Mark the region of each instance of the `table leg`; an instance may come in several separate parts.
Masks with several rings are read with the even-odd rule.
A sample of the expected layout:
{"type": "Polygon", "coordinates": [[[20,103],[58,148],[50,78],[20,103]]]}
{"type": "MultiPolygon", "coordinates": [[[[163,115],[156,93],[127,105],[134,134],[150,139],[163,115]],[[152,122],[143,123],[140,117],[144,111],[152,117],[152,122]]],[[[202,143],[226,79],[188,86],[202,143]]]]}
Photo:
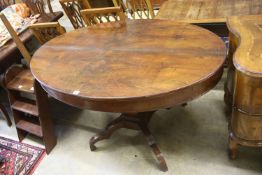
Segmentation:
{"type": "Polygon", "coordinates": [[[229,153],[229,158],[233,160],[236,159],[237,155],[238,148],[238,144],[236,140],[235,139],[234,134],[231,132],[230,131],[229,138],[229,144],[228,142],[229,149],[228,147],[229,151],[228,149],[229,153]]]}
{"type": "Polygon", "coordinates": [[[154,138],[148,128],[148,124],[154,112],[145,112],[141,113],[128,113],[122,114],[117,118],[111,122],[107,125],[105,130],[98,134],[94,136],[90,139],[90,148],[93,152],[96,148],[95,143],[101,140],[108,139],[110,138],[114,131],[115,131],[121,128],[133,129],[137,130],[141,130],[146,137],[149,145],[152,149],[158,161],[160,169],[163,171],[167,171],[168,169],[164,158],[159,148],[156,143],[154,138]]]}
{"type": "Polygon", "coordinates": [[[8,113],[5,108],[1,103],[0,105],[0,112],[2,112],[4,117],[6,121],[8,126],[10,127],[12,124],[11,120],[8,113]]]}

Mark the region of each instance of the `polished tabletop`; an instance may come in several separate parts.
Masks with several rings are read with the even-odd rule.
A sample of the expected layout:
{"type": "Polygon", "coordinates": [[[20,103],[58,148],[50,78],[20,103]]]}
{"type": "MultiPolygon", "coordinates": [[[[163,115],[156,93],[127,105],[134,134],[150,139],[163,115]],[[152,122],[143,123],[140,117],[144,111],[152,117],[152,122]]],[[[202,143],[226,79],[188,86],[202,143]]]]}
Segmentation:
{"type": "Polygon", "coordinates": [[[191,23],[225,23],[227,17],[232,16],[253,15],[262,14],[262,0],[169,0],[164,2],[160,9],[159,14],[155,17],[158,19],[171,19],[191,23]]]}
{"type": "Polygon", "coordinates": [[[239,16],[234,16],[229,18],[227,22],[227,25],[230,31],[236,36],[238,36],[239,43],[240,43],[234,55],[233,63],[237,70],[242,71],[242,72],[251,76],[258,77],[262,77],[262,13],[261,15],[239,16]]]}
{"type": "Polygon", "coordinates": [[[58,99],[74,106],[101,111],[120,112],[137,112],[155,110],[161,108],[170,107],[190,100],[210,90],[219,80],[222,74],[226,52],[225,46],[222,40],[214,34],[207,30],[193,25],[165,20],[131,20],[124,23],[108,23],[93,27],[79,29],[65,34],[50,41],[37,50],[33,57],[30,65],[32,73],[48,93],[58,99]]]}

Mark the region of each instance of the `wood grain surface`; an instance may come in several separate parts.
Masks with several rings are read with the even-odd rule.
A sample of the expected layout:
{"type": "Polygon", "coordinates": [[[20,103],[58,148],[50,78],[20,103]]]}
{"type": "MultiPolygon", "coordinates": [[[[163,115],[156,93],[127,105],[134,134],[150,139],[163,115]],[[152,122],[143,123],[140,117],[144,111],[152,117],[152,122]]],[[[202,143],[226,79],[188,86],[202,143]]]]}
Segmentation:
{"type": "Polygon", "coordinates": [[[172,21],[160,20],[136,20],[123,23],[105,23],[101,25],[77,30],[68,33],[58,37],[42,46],[34,55],[31,64],[31,68],[32,72],[35,77],[51,95],[60,100],[72,105],[83,108],[87,108],[100,111],[123,112],[137,112],[154,110],[168,107],[183,103],[196,97],[211,89],[219,80],[222,74],[225,57],[225,46],[222,40],[214,34],[202,28],[184,23],[176,23],[172,21]]]}
{"type": "Polygon", "coordinates": [[[237,69],[238,69],[246,74],[257,77],[262,77],[262,15],[253,15],[251,16],[244,16],[238,17],[236,16],[232,17],[227,21],[227,25],[231,32],[237,37],[240,42],[239,41],[239,46],[234,55],[233,62],[236,68],[237,69]]]}
{"type": "Polygon", "coordinates": [[[230,108],[232,108],[232,113],[230,125],[229,144],[229,156],[234,160],[237,156],[238,145],[247,146],[254,146],[261,147],[262,143],[262,119],[262,60],[262,15],[254,15],[252,16],[236,16],[228,18],[227,24],[230,31],[230,48],[229,61],[230,63],[227,80],[225,87],[225,100],[227,104],[231,104],[230,108]]]}
{"type": "Polygon", "coordinates": [[[185,22],[194,23],[221,23],[221,22],[225,23],[227,17],[232,16],[247,15],[251,15],[262,14],[262,0],[169,0],[164,2],[160,9],[159,14],[155,17],[158,19],[172,19],[185,22]]]}

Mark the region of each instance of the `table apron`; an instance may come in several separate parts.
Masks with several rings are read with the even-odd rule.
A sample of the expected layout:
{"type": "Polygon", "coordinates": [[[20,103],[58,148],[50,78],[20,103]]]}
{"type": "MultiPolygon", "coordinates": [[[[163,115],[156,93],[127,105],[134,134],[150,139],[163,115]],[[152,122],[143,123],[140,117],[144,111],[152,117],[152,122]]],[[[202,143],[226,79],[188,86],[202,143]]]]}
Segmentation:
{"type": "Polygon", "coordinates": [[[78,108],[104,112],[130,113],[135,112],[156,111],[154,110],[169,108],[181,104],[185,103],[194,99],[199,96],[203,95],[214,87],[218,83],[222,76],[223,72],[223,66],[221,66],[212,76],[205,79],[201,81],[194,85],[179,89],[167,94],[157,95],[159,96],[145,97],[138,98],[120,99],[113,99],[99,100],[95,100],[73,95],[60,92],[47,87],[47,86],[42,85],[43,89],[51,96],[62,102],[78,108]]]}

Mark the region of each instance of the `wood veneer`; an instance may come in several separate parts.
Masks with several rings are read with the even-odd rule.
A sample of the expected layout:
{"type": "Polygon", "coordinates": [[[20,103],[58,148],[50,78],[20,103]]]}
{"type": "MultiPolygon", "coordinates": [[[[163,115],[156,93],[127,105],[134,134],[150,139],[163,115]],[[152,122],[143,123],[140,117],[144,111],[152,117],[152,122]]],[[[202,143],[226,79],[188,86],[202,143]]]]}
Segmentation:
{"type": "Polygon", "coordinates": [[[225,100],[230,109],[232,106],[232,115],[230,124],[229,149],[231,158],[235,159],[238,145],[251,146],[262,146],[262,69],[262,15],[254,15],[252,16],[236,16],[228,19],[227,24],[230,31],[230,60],[230,64],[227,81],[225,85],[225,100]]]}
{"type": "Polygon", "coordinates": [[[113,132],[121,128],[141,130],[147,138],[149,144],[157,158],[161,171],[167,171],[167,166],[164,158],[161,152],[148,128],[148,124],[153,114],[156,110],[170,107],[187,102],[205,93],[216,85],[220,79],[223,72],[223,64],[225,60],[226,50],[223,41],[213,33],[199,27],[184,23],[177,23],[173,21],[163,20],[128,20],[125,22],[120,22],[104,23],[86,28],[82,28],[65,34],[50,41],[37,50],[32,59],[30,65],[32,73],[42,86],[50,95],[63,102],[81,108],[86,108],[92,110],[108,112],[118,112],[123,114],[120,117],[110,122],[104,131],[96,135],[90,139],[90,147],[92,151],[96,149],[95,143],[101,140],[110,138],[113,132]]]}
{"type": "Polygon", "coordinates": [[[228,30],[226,26],[226,21],[227,17],[232,16],[253,15],[262,14],[262,0],[169,0],[164,2],[161,7],[156,17],[158,19],[170,19],[182,22],[192,23],[208,29],[219,35],[224,37],[228,36],[228,30]]]}
{"type": "Polygon", "coordinates": [[[216,73],[221,73],[225,54],[225,47],[222,41],[217,36],[210,32],[201,28],[184,23],[177,23],[172,21],[160,20],[137,20],[124,23],[105,23],[99,28],[98,26],[81,29],[58,37],[44,45],[35,53],[31,62],[31,69],[33,74],[52,95],[61,100],[78,107],[109,112],[131,112],[148,111],[158,109],[160,100],[163,108],[182,103],[200,95],[210,88],[211,83],[206,79],[215,81],[220,78],[216,73]],[[140,105],[143,100],[147,105],[140,105]],[[208,41],[202,39],[208,37],[208,41]],[[54,70],[60,70],[59,74],[54,70]],[[50,69],[50,64],[52,64],[52,69],[50,69]]]}
{"type": "Polygon", "coordinates": [[[231,16],[254,15],[262,13],[262,1],[258,0],[226,0],[228,1],[222,0],[169,0],[164,2],[161,7],[156,18],[161,19],[171,19],[184,22],[193,23],[217,23],[226,22],[227,17],[231,16]]]}

